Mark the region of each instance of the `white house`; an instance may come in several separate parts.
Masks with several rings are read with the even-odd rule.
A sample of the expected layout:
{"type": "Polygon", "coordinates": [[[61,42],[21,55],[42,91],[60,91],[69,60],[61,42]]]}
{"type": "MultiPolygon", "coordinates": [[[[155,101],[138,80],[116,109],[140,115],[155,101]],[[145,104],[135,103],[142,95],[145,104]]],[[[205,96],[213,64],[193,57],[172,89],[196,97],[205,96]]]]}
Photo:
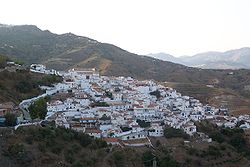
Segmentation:
{"type": "Polygon", "coordinates": [[[163,126],[161,126],[158,124],[154,124],[152,125],[151,125],[150,129],[148,131],[149,136],[158,137],[164,136],[164,133],[163,126]]]}
{"type": "Polygon", "coordinates": [[[189,122],[187,123],[184,125],[183,125],[182,129],[183,127],[184,132],[190,135],[191,136],[198,131],[196,131],[196,127],[193,122],[189,122]]]}

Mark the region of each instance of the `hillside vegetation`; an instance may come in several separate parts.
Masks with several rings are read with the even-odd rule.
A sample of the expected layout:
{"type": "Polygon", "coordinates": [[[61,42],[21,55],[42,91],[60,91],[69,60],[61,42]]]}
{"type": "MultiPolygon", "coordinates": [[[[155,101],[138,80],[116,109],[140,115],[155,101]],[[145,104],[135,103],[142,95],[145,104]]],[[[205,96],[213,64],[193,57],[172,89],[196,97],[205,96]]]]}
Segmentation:
{"type": "MultiPolygon", "coordinates": [[[[23,127],[12,133],[10,129],[0,129],[1,136],[0,137],[0,145],[2,149],[0,151],[0,162],[2,166],[23,167],[30,167],[34,166],[45,167],[54,167],[58,166],[71,167],[100,167],[152,167],[154,158],[156,158],[157,166],[162,167],[170,166],[173,167],[185,166],[189,167],[210,166],[218,166],[223,167],[230,166],[234,167],[241,166],[249,166],[250,162],[248,158],[246,143],[242,131],[234,130],[238,132],[230,138],[231,129],[222,132],[223,141],[219,141],[216,136],[212,136],[217,142],[210,143],[204,142],[196,142],[195,138],[190,140],[190,143],[184,145],[184,140],[188,140],[182,138],[182,134],[176,135],[172,132],[168,132],[168,138],[150,138],[155,148],[143,147],[124,147],[124,148],[106,145],[108,144],[100,139],[95,139],[85,134],[76,132],[69,129],[59,128],[54,128],[53,123],[46,127],[23,127]],[[235,139],[237,136],[241,137],[240,140],[235,139]]],[[[209,128],[205,129],[201,130],[211,132],[209,128]]],[[[198,126],[202,128],[202,124],[198,126]]],[[[217,134],[218,130],[213,134],[217,134]]]]}
{"type": "Polygon", "coordinates": [[[47,75],[32,73],[28,71],[24,70],[18,70],[15,72],[11,72],[7,70],[5,70],[0,72],[0,102],[12,101],[13,102],[18,103],[25,99],[31,98],[32,97],[37,96],[42,93],[42,91],[39,87],[40,85],[44,85],[51,86],[51,84],[56,83],[61,81],[61,78],[56,76],[51,75],[47,75]]]}

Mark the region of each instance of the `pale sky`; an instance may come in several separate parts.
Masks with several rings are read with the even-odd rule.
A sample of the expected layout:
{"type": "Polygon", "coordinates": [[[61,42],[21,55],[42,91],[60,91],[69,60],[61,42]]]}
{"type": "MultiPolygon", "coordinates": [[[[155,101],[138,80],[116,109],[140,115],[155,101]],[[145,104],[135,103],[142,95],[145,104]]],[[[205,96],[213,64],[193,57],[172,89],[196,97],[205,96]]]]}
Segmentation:
{"type": "Polygon", "coordinates": [[[43,30],[47,29],[54,33],[60,34],[70,32],[75,34],[92,38],[101,42],[111,43],[131,52],[141,54],[164,52],[177,56],[186,55],[191,55],[202,52],[211,51],[224,51],[244,47],[250,47],[250,0],[0,0],[0,23],[5,24],[31,24],[36,25],[43,30]]]}

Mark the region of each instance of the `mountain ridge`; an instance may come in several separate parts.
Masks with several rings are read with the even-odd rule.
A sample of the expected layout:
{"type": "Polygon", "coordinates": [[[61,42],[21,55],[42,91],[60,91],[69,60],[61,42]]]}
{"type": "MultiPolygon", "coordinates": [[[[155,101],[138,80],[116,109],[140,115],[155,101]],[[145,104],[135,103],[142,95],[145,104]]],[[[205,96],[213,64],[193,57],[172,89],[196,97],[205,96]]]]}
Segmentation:
{"type": "Polygon", "coordinates": [[[174,56],[163,53],[153,54],[148,54],[148,56],[157,58],[166,61],[170,61],[175,63],[179,63],[187,66],[208,69],[242,69],[242,68],[246,69],[250,69],[250,48],[248,47],[243,47],[243,48],[231,50],[223,52],[211,51],[197,54],[192,56],[188,56],[178,57],[173,58],[174,56]],[[168,56],[163,56],[166,55],[168,56]]]}
{"type": "Polygon", "coordinates": [[[206,69],[202,70],[197,68],[188,67],[183,65],[157,59],[146,56],[134,54],[114,45],[106,43],[102,43],[87,37],[78,36],[71,33],[61,34],[63,35],[54,34],[47,30],[43,31],[34,25],[32,26],[26,25],[24,26],[0,27],[0,54],[8,56],[13,60],[20,59],[28,64],[35,63],[41,63],[46,65],[47,67],[59,70],[66,70],[77,67],[88,68],[97,68],[100,72],[101,75],[125,76],[129,76],[140,79],[152,79],[158,81],[163,81],[187,83],[209,84],[231,88],[235,88],[235,84],[242,89],[246,85],[250,85],[250,81],[247,70],[243,70],[235,71],[235,75],[231,76],[227,74],[231,72],[231,70],[210,70],[206,69]],[[236,79],[237,75],[241,75],[243,77],[242,81],[238,83],[236,79]]]}

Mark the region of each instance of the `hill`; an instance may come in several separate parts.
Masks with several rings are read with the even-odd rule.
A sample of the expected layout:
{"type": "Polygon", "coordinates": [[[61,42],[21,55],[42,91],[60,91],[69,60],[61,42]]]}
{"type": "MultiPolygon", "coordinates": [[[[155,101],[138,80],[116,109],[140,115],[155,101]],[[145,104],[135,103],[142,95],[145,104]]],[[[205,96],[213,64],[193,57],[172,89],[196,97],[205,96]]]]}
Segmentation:
{"type": "Polygon", "coordinates": [[[2,102],[6,102],[10,101],[15,103],[17,104],[21,102],[22,100],[37,96],[42,93],[42,91],[39,87],[39,85],[50,85],[61,81],[61,78],[56,76],[32,73],[27,70],[18,70],[11,68],[7,68],[9,69],[0,69],[0,103],[2,102]]]}
{"type": "Polygon", "coordinates": [[[33,25],[10,26],[6,25],[2,25],[0,28],[0,54],[5,55],[15,60],[16,59],[21,60],[28,63],[38,63],[51,57],[58,55],[67,51],[95,41],[85,37],[81,37],[74,35],[70,33],[60,35],[54,34],[48,31],[49,30],[44,31],[40,30],[40,29],[33,25]]]}
{"type": "Polygon", "coordinates": [[[101,74],[108,75],[118,75],[131,76],[143,79],[154,79],[160,81],[185,82],[209,83],[214,79],[218,77],[225,77],[229,71],[211,70],[202,70],[160,60],[130,53],[114,45],[103,43],[84,37],[77,36],[71,33],[59,35],[47,31],[43,31],[32,25],[23,25],[21,26],[4,26],[0,27],[0,53],[14,59],[19,59],[28,63],[45,63],[48,67],[60,70],[65,70],[74,67],[94,67],[100,70],[101,74]]]}
{"type": "MultiPolygon", "coordinates": [[[[27,64],[32,63],[41,63],[46,64],[49,68],[53,68],[59,70],[66,70],[74,67],[93,68],[97,68],[102,75],[125,76],[131,76],[140,79],[153,79],[160,82],[168,82],[185,84],[187,88],[192,87],[193,89],[193,85],[200,85],[202,86],[211,85],[216,88],[222,89],[222,91],[230,91],[236,99],[242,98],[247,101],[250,97],[250,91],[248,88],[250,84],[250,70],[218,70],[193,68],[182,65],[160,60],[145,56],[137,55],[129,52],[111,44],[102,43],[92,39],[75,35],[70,33],[60,35],[51,33],[47,30],[43,31],[35,26],[29,25],[23,25],[21,26],[0,26],[0,54],[4,54],[15,60],[19,60],[23,61],[27,64]]],[[[245,62],[249,62],[247,58],[248,49],[244,48],[240,57],[244,58],[245,62]]],[[[181,93],[187,94],[189,92],[181,89],[181,93]]],[[[209,96],[209,91],[207,94],[201,93],[204,97],[209,96]]],[[[233,51],[226,54],[233,53],[238,53],[237,51],[233,51]]],[[[237,60],[235,56],[233,60],[237,60]]],[[[228,103],[230,103],[230,99],[229,97],[228,103]]]]}
{"type": "Polygon", "coordinates": [[[121,167],[125,166],[130,167],[151,167],[156,156],[157,166],[161,167],[172,166],[170,167],[187,166],[191,166],[195,167],[204,166],[218,166],[222,167],[231,166],[249,166],[249,150],[248,142],[245,138],[244,130],[234,129],[220,129],[212,126],[206,122],[197,125],[201,131],[206,131],[213,138],[214,142],[210,143],[204,142],[197,142],[196,137],[190,138],[188,144],[184,144],[185,139],[181,136],[176,137],[175,131],[172,132],[168,129],[164,130],[169,134],[168,138],[163,137],[150,139],[154,147],[126,147],[110,146],[105,142],[100,139],[95,139],[85,134],[76,132],[69,129],[59,128],[55,128],[52,123],[47,127],[22,127],[16,131],[11,132],[11,129],[0,129],[1,136],[0,137],[0,160],[1,166],[24,167],[36,166],[43,167],[53,167],[57,166],[74,167],[81,167],[85,166],[92,167],[121,167]],[[169,135],[173,132],[173,136],[169,135]]]}

